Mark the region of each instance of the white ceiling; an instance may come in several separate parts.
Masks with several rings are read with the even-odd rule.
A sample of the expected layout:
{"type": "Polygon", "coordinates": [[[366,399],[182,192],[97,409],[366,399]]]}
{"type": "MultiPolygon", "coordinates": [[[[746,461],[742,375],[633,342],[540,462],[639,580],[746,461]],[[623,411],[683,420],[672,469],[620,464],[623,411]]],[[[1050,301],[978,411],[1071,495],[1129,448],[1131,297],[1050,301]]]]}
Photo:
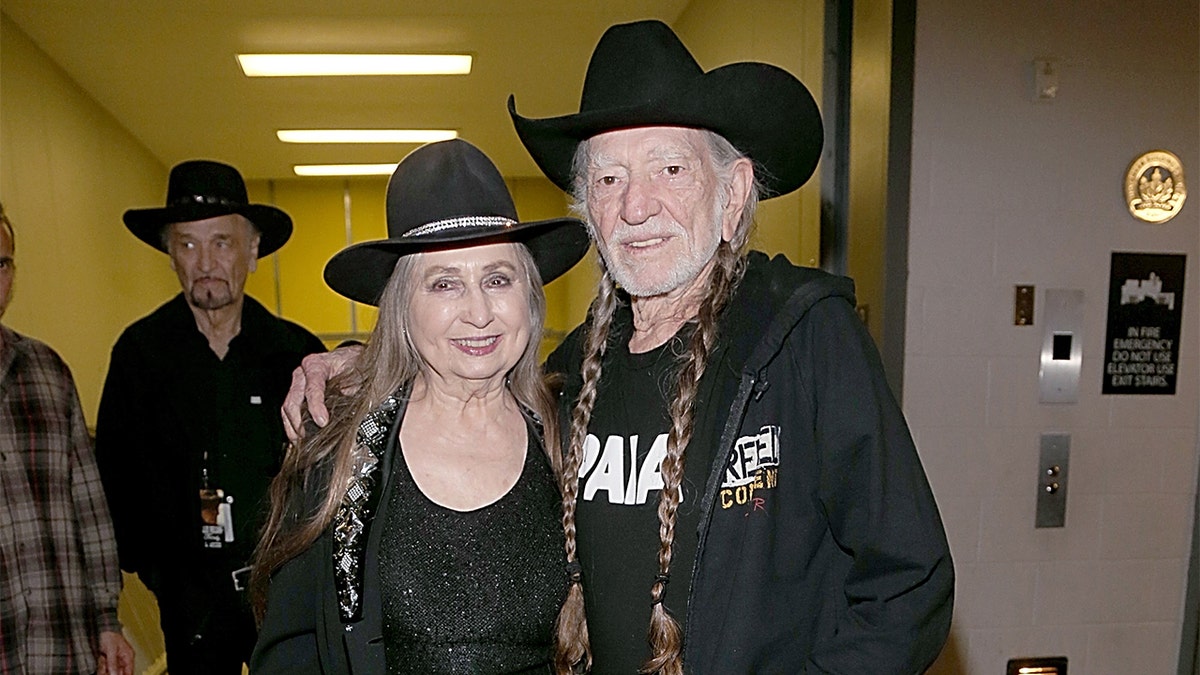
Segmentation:
{"type": "Polygon", "coordinates": [[[514,93],[520,113],[538,118],[577,111],[579,94],[591,49],[607,26],[624,21],[655,17],[673,24],[689,0],[425,0],[2,0],[2,11],[167,167],[189,158],[212,158],[235,164],[247,178],[291,178],[293,164],[397,162],[413,145],[300,145],[279,143],[274,132],[282,128],[452,128],[484,149],[508,176],[540,176],[512,129],[504,103],[514,93]],[[476,56],[469,76],[418,77],[245,78],[235,61],[236,52],[466,52],[476,56]]]}

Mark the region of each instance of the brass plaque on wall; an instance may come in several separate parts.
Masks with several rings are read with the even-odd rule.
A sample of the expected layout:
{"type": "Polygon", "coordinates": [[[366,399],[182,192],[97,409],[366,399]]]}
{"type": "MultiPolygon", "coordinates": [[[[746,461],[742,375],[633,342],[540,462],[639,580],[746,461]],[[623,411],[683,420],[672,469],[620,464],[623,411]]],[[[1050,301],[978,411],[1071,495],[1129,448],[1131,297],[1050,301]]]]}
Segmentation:
{"type": "Polygon", "coordinates": [[[1186,190],[1182,166],[1179,158],[1170,152],[1158,150],[1145,153],[1131,163],[1125,176],[1124,189],[1126,203],[1130,213],[1136,218],[1151,223],[1164,223],[1178,214],[1186,199],[1186,190]]]}

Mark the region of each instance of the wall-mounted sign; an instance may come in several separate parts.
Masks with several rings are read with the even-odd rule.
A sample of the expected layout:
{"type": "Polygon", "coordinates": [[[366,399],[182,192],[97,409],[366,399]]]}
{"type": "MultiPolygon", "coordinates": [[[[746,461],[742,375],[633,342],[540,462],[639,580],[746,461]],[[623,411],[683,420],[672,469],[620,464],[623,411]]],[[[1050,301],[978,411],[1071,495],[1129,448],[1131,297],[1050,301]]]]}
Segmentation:
{"type": "Polygon", "coordinates": [[[1174,395],[1176,389],[1186,256],[1180,254],[1121,253],[1115,251],[1112,256],[1107,317],[1106,343],[1102,394],[1174,395]]]}
{"type": "Polygon", "coordinates": [[[1170,220],[1181,210],[1186,199],[1186,189],[1182,166],[1178,157],[1167,151],[1152,151],[1144,154],[1133,161],[1127,170],[1124,183],[1124,194],[1129,211],[1135,218],[1152,223],[1161,223],[1170,220]]]}

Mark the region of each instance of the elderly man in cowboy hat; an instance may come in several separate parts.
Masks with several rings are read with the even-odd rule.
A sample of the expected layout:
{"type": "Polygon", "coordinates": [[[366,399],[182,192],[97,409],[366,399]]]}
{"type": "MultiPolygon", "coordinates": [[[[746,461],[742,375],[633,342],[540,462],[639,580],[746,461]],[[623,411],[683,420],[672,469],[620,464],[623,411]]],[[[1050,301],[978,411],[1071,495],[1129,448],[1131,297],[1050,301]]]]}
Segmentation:
{"type": "Polygon", "coordinates": [[[171,169],[165,207],[128,210],[123,222],[138,239],[167,254],[183,290],[179,295],[127,328],[114,346],[97,419],[97,455],[115,525],[121,568],[136,573],[157,597],[170,672],[179,673],[239,673],[253,646],[256,630],[243,591],[270,480],[278,468],[285,439],[276,410],[287,388],[289,374],[304,355],[324,350],[322,343],[302,327],[274,316],[244,292],[244,284],[260,258],[281,248],[293,231],[290,216],[273,206],[249,203],[242,176],[233,167],[213,161],[186,161],[171,169]]]}
{"type": "MultiPolygon", "coordinates": [[[[645,21],[610,27],[593,52],[577,114],[545,119],[521,117],[510,97],[509,110],[521,140],[547,177],[574,196],[601,255],[602,281],[586,323],[572,333],[547,362],[547,369],[564,374],[564,515],[568,559],[578,561],[582,574],[571,595],[585,607],[594,673],[746,673],[755,672],[918,673],[934,661],[947,636],[952,608],[953,568],[940,517],[902,414],[886,383],[876,349],[855,313],[852,282],[747,250],[757,201],[799,189],[816,167],[824,136],[817,106],[803,84],[784,70],[762,63],[735,63],[705,73],[666,24],[645,21]]],[[[310,379],[322,379],[331,362],[310,361],[310,379]]]]}

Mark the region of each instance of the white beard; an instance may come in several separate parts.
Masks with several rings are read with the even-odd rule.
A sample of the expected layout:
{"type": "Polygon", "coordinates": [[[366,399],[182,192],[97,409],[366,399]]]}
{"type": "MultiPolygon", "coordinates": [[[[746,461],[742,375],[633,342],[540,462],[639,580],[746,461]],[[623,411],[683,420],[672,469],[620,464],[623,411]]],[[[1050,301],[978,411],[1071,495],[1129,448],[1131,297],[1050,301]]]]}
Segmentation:
{"type": "Polygon", "coordinates": [[[689,235],[681,225],[673,220],[662,223],[648,223],[636,226],[621,223],[609,237],[615,246],[610,247],[594,235],[595,230],[589,225],[598,250],[605,262],[608,272],[618,285],[633,297],[651,297],[668,293],[689,284],[695,280],[714,257],[721,242],[721,204],[715,203],[708,224],[713,235],[701,250],[694,249],[696,238],[689,235]],[[688,249],[675,259],[674,263],[665,276],[655,280],[647,276],[642,269],[643,263],[629,260],[619,254],[614,255],[612,250],[618,250],[622,242],[633,237],[646,238],[647,234],[661,234],[688,242],[688,249]]]}

